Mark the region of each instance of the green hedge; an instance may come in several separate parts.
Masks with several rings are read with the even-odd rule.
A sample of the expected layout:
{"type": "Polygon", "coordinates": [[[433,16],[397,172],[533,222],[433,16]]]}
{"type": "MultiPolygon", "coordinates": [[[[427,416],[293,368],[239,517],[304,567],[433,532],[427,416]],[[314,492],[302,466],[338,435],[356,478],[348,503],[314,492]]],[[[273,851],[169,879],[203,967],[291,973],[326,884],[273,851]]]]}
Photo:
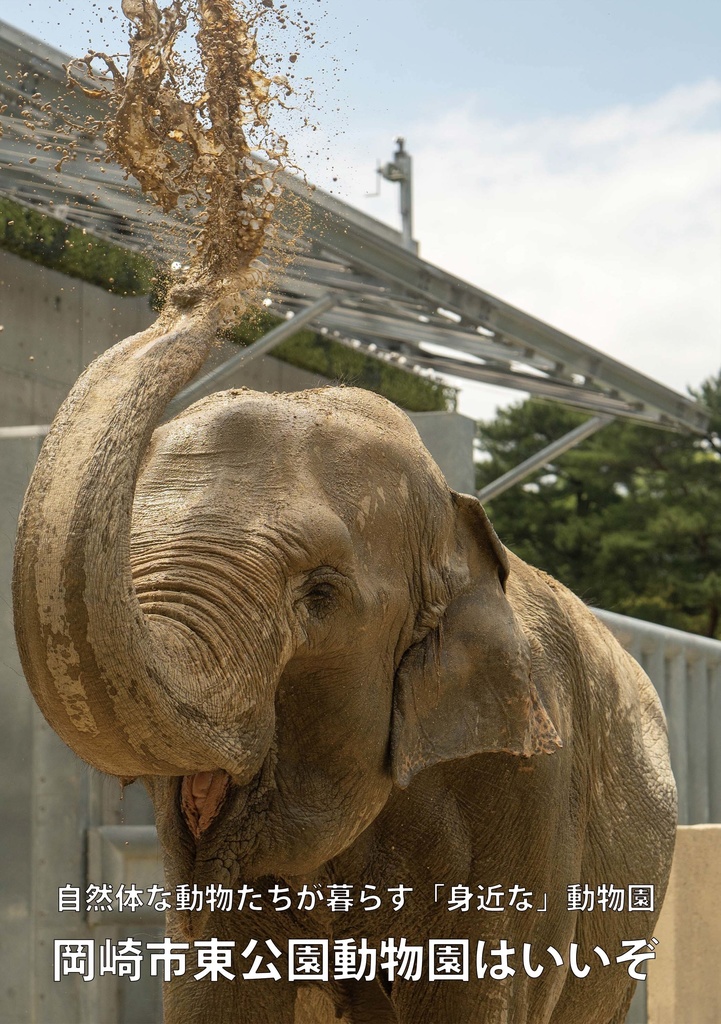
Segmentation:
{"type": "Polygon", "coordinates": [[[79,278],[117,294],[128,296],[148,294],[152,290],[155,268],[151,261],[144,256],[124,249],[86,233],[82,228],[74,227],[0,196],[0,248],[70,276],[79,278]]]}
{"type": "MultiPolygon", "coordinates": [[[[308,330],[302,330],[273,349],[273,356],[293,365],[324,377],[334,382],[367,389],[383,396],[408,411],[442,411],[455,409],[455,390],[394,365],[353,350],[331,338],[308,330]]],[[[282,321],[267,312],[252,311],[228,334],[237,344],[250,345],[282,321]]]]}
{"type": "MultiPolygon", "coordinates": [[[[124,296],[148,295],[155,309],[162,301],[162,292],[167,283],[167,275],[143,255],[127,250],[4,197],[0,197],[0,247],[21,257],[124,296]]],[[[454,409],[455,393],[453,389],[351,349],[328,337],[305,329],[273,349],[273,356],[298,367],[323,376],[335,382],[366,388],[383,396],[409,411],[430,411],[454,409]]],[[[264,311],[252,311],[227,335],[240,346],[250,344],[281,321],[264,311]]]]}

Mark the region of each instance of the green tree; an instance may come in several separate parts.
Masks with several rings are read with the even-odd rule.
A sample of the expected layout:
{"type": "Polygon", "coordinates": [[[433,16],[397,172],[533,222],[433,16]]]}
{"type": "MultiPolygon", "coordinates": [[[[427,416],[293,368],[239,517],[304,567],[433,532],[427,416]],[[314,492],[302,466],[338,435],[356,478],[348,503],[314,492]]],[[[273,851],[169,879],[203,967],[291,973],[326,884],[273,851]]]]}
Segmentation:
{"type": "MultiPolygon", "coordinates": [[[[711,411],[710,429],[703,436],[652,428],[628,421],[616,421],[487,504],[488,512],[503,541],[522,558],[552,574],[589,603],[632,616],[721,639],[721,520],[717,511],[721,482],[721,373],[691,393],[711,411]]],[[[588,416],[545,401],[531,399],[501,411],[493,422],[478,425],[481,445],[489,458],[478,466],[477,481],[479,489],[584,420],[588,416]]]]}

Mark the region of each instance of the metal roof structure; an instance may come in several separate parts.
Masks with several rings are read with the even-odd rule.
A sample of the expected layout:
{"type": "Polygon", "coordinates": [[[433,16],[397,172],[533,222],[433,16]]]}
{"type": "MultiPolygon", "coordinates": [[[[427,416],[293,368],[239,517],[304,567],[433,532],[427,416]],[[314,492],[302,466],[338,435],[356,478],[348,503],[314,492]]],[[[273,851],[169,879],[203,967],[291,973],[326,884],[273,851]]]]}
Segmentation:
{"type": "MultiPolygon", "coordinates": [[[[280,209],[280,231],[294,241],[292,257],[273,281],[268,301],[270,311],[288,319],[304,312],[303,321],[345,344],[410,369],[513,388],[582,408],[595,416],[584,436],[618,416],[668,428],[700,432],[707,426],[708,415],[699,404],[580,341],[427,262],[403,245],[401,233],[288,174],[283,181],[287,199],[280,209]]],[[[191,227],[157,209],[118,167],[104,163],[102,145],[91,135],[68,127],[63,112],[81,126],[85,116],[102,119],[103,107],[77,90],[67,90],[64,67],[67,56],[0,21],[0,105],[8,105],[0,117],[0,193],[125,247],[152,253],[182,253],[191,227]],[[56,144],[73,142],[77,156],[58,173],[56,144]]]]}

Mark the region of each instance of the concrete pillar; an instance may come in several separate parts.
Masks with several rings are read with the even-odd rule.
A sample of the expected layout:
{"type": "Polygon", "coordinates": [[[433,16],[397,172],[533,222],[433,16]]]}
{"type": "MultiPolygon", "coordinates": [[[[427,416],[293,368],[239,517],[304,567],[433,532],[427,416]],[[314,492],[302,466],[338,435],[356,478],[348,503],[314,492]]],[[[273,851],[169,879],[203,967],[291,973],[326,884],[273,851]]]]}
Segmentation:
{"type": "Polygon", "coordinates": [[[651,962],[648,971],[647,1024],[719,1024],[721,1020],[721,850],[721,823],[679,827],[674,861],[668,893],[654,934],[659,940],[655,961],[651,962]]]}
{"type": "Polygon", "coordinates": [[[450,487],[462,493],[476,494],[475,469],[473,458],[473,443],[476,427],[475,421],[456,413],[434,411],[432,412],[412,412],[408,414],[418,431],[425,445],[443,473],[450,487]]]}

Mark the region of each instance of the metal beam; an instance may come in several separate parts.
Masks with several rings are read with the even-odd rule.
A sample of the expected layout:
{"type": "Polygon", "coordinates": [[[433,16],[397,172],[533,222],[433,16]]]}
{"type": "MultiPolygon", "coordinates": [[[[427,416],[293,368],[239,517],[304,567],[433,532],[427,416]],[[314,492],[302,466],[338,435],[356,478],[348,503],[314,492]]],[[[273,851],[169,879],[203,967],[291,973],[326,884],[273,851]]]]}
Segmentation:
{"type": "Polygon", "coordinates": [[[328,293],[292,317],[277,326],[251,345],[242,349],[232,357],[191,384],[178,394],[168,405],[165,415],[166,419],[175,415],[191,402],[212,392],[216,385],[224,380],[238,368],[275,347],[340,302],[340,296],[336,293],[328,293]]]}
{"type": "Polygon", "coordinates": [[[413,371],[430,370],[436,375],[493,384],[501,387],[512,388],[566,404],[584,411],[613,418],[621,417],[635,420],[650,426],[660,427],[659,420],[650,409],[635,407],[619,398],[612,397],[602,391],[597,391],[569,382],[486,364],[475,364],[420,352],[405,354],[399,359],[397,354],[375,346],[365,339],[350,340],[346,337],[341,336],[333,339],[338,343],[361,352],[365,355],[387,363],[391,362],[413,371]]]}
{"type": "MultiPolygon", "coordinates": [[[[449,309],[461,316],[465,325],[481,325],[496,333],[495,341],[521,347],[529,363],[542,356],[554,363],[562,374],[578,373],[601,388],[611,388],[632,405],[645,405],[640,418],[702,432],[709,421],[705,410],[697,403],[512,306],[416,257],[398,244],[397,233],[380,231],[377,224],[317,191],[312,193],[300,182],[287,175],[283,187],[301,197],[309,218],[302,225],[292,202],[282,204],[282,226],[293,235],[311,238],[313,256],[349,263],[354,273],[383,282],[389,298],[394,294],[415,295],[431,305],[449,309]]],[[[106,174],[83,182],[77,169],[67,166],[61,181],[50,165],[50,157],[41,150],[32,169],[26,170],[23,161],[32,140],[17,119],[3,118],[8,129],[0,145],[0,156],[9,160],[2,170],[3,189],[22,201],[52,209],[67,208],[72,219],[126,246],[160,248],[179,226],[148,207],[145,197],[122,180],[118,169],[103,166],[106,174]],[[94,191],[94,198],[79,204],[71,189],[94,191]],[[18,168],[22,168],[26,180],[20,185],[18,168]],[[114,209],[118,212],[118,224],[112,224],[114,209]],[[99,223],[108,216],[107,230],[99,223]],[[136,213],[140,201],[145,213],[136,213]],[[122,196],[120,187],[131,192],[122,196]]],[[[83,175],[92,174],[97,166],[91,162],[83,167],[83,175]]],[[[293,277],[292,262],[283,277],[293,277]]],[[[372,308],[374,296],[366,295],[372,308]]]]}
{"type": "Polygon", "coordinates": [[[476,493],[481,502],[488,501],[502,493],[530,474],[534,470],[548,462],[552,457],[560,455],[569,450],[594,433],[612,421],[613,417],[599,416],[590,419],[536,453],[476,493]]]}
{"type": "Polygon", "coordinates": [[[544,369],[549,366],[548,360],[525,359],[523,346],[502,345],[471,331],[445,330],[432,324],[413,319],[367,312],[361,309],[332,310],[318,320],[321,325],[355,336],[360,335],[377,339],[381,338],[396,342],[402,342],[417,348],[421,344],[431,344],[461,351],[482,359],[491,359],[504,362],[526,362],[530,365],[541,365],[544,369]]]}
{"type": "Polygon", "coordinates": [[[20,426],[0,427],[0,440],[21,438],[44,437],[50,429],[49,425],[18,425],[20,426]]]}
{"type": "MultiPolygon", "coordinates": [[[[616,414],[703,433],[708,424],[708,412],[699,404],[484,291],[424,261],[402,247],[402,234],[290,175],[284,175],[278,222],[281,236],[294,240],[297,261],[291,260],[276,282],[277,300],[284,309],[292,308],[298,295],[313,300],[345,279],[340,292],[362,294],[363,315],[387,319],[394,302],[418,304],[418,313],[429,317],[428,331],[443,329],[434,316],[439,307],[457,315],[461,321],[447,332],[450,349],[468,345],[462,336],[480,326],[493,334],[485,344],[524,352],[518,362],[547,368],[554,378],[572,383],[573,374],[582,376],[575,400],[595,414],[599,410],[597,398],[587,404],[582,390],[602,392],[619,406],[616,414]]],[[[89,159],[65,166],[61,175],[55,171],[56,153],[37,144],[63,138],[67,131],[48,115],[46,106],[63,97],[81,122],[83,113],[98,113],[99,103],[77,93],[68,95],[63,70],[64,54],[0,23],[0,69],[15,69],[19,60],[37,69],[38,79],[27,97],[0,74],[0,98],[6,94],[9,113],[0,116],[5,132],[0,142],[0,191],[30,206],[76,224],[124,246],[168,255],[176,252],[190,230],[190,222],[162,215],[133,184],[124,180],[121,169],[105,164],[98,143],[75,135],[79,155],[89,159]],[[18,97],[24,105],[18,118],[16,111],[18,97]],[[32,166],[26,155],[32,149],[32,166]]],[[[407,318],[400,312],[395,333],[407,332],[407,318]]],[[[518,383],[496,380],[502,386],[518,387],[518,383]]],[[[518,381],[515,371],[507,379],[518,381]]]]}
{"type": "Polygon", "coordinates": [[[613,397],[604,392],[548,377],[537,376],[532,374],[485,365],[475,365],[441,357],[430,358],[414,355],[413,363],[419,367],[466,380],[480,382],[517,390],[541,397],[562,402],[594,414],[598,413],[631,419],[658,427],[663,426],[676,428],[676,424],[660,424],[657,415],[648,407],[638,404],[633,405],[617,396],[613,397]]]}
{"type": "Polygon", "coordinates": [[[367,272],[381,273],[385,278],[475,323],[485,326],[509,340],[554,360],[568,372],[576,372],[619,391],[625,398],[643,402],[666,417],[668,421],[698,432],[704,431],[708,424],[708,414],[699,404],[637,371],[489,294],[367,231],[349,230],[329,213],[322,218],[319,211],[312,210],[308,232],[319,239],[320,249],[350,260],[367,272]]]}

